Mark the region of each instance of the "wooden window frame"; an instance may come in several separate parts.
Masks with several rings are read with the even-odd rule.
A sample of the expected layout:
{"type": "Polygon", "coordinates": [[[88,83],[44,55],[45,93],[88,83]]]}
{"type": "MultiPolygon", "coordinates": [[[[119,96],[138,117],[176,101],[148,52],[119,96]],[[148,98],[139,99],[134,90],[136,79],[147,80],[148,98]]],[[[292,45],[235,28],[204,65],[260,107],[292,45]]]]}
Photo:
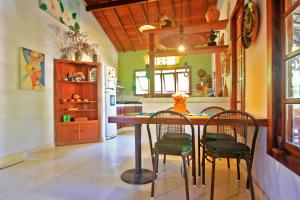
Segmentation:
{"type": "MultiPolygon", "coordinates": [[[[142,72],[147,70],[134,70],[134,84],[136,84],[136,80],[137,76],[136,78],[136,72],[142,72]]],[[[136,87],[134,91],[134,96],[143,96],[148,94],[149,93],[143,94],[137,94],[136,91],[136,87]]],[[[149,90],[149,82],[148,84],[148,92],[149,90]]]]}
{"type": "MultiPolygon", "coordinates": [[[[284,0],[267,0],[267,52],[268,74],[268,122],[269,126],[268,130],[267,147],[267,153],[292,171],[298,175],[300,175],[300,150],[295,146],[285,142],[285,106],[287,102],[285,99],[285,74],[284,70],[285,52],[285,29],[283,21],[284,21],[284,0]]],[[[300,0],[293,6],[300,6],[300,0]]],[[[291,10],[290,9],[285,12],[290,14],[291,10]]],[[[293,101],[289,99],[289,103],[293,101]]]]}
{"type": "MultiPolygon", "coordinates": [[[[161,70],[175,70],[175,72],[170,74],[174,74],[175,82],[175,90],[176,92],[178,86],[177,78],[177,74],[181,73],[183,72],[176,72],[176,70],[181,69],[186,69],[186,67],[167,67],[163,68],[158,68],[154,70],[156,71],[161,70]]],[[[189,93],[186,94],[191,95],[192,93],[192,69],[189,65],[188,69],[189,69],[188,75],[189,73],[189,93]]],[[[154,97],[169,97],[173,95],[171,94],[160,93],[155,93],[154,97]]],[[[136,82],[136,75],[135,77],[136,72],[142,71],[146,71],[144,70],[134,70],[134,82],[136,82]]],[[[150,94],[136,94],[136,89],[134,92],[135,97],[136,96],[144,96],[150,94]]],[[[162,77],[161,75],[161,79],[162,81],[162,77]]],[[[162,89],[162,84],[161,87],[162,89]]],[[[162,76],[162,73],[161,74],[162,76]]]]}
{"type": "Polygon", "coordinates": [[[245,85],[246,81],[245,76],[245,52],[243,48],[243,72],[242,70],[243,76],[243,81],[241,87],[241,101],[238,101],[237,96],[237,92],[239,88],[237,86],[238,79],[237,68],[237,47],[236,49],[237,41],[236,43],[237,31],[236,24],[237,20],[237,16],[240,9],[244,7],[244,0],[238,0],[236,3],[231,16],[230,19],[230,35],[232,51],[232,83],[231,104],[231,108],[233,109],[237,109],[237,104],[240,103],[241,105],[241,110],[245,111],[245,85]]]}

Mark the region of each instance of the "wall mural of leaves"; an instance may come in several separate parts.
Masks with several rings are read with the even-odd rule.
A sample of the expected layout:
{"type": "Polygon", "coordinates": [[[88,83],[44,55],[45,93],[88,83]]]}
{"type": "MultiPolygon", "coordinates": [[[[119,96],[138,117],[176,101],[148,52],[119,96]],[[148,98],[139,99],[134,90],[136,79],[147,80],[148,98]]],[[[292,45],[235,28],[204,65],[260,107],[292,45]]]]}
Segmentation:
{"type": "Polygon", "coordinates": [[[59,21],[63,24],[67,26],[71,26],[76,29],[79,30],[80,26],[79,24],[80,4],[80,0],[39,0],[39,5],[40,9],[46,12],[53,17],[59,21]]]}

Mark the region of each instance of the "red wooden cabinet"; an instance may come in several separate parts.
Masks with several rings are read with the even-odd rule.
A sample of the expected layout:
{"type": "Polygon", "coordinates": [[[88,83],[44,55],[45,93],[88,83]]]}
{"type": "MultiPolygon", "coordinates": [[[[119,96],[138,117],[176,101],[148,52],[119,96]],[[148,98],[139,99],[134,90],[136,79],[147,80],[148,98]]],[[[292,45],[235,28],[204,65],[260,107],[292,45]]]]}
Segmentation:
{"type": "MultiPolygon", "coordinates": [[[[129,113],[137,113],[142,112],[142,106],[119,106],[121,107],[117,107],[117,115],[125,114],[123,115],[125,115],[129,113]]],[[[119,129],[125,127],[130,127],[135,125],[133,124],[117,124],[117,129],[119,129]]]]}
{"type": "Polygon", "coordinates": [[[100,131],[100,86],[99,82],[100,72],[100,66],[98,63],[88,62],[82,62],[65,60],[55,59],[54,62],[54,102],[55,124],[55,145],[61,145],[76,144],[90,142],[95,142],[100,141],[101,136],[100,131]],[[70,75],[83,74],[83,80],[76,80],[70,79],[70,75]],[[90,75],[92,70],[93,72],[95,68],[97,72],[96,80],[91,80],[90,75]],[[72,120],[69,122],[64,122],[64,116],[68,118],[72,120]],[[84,121],[76,121],[84,119],[84,121]]]}

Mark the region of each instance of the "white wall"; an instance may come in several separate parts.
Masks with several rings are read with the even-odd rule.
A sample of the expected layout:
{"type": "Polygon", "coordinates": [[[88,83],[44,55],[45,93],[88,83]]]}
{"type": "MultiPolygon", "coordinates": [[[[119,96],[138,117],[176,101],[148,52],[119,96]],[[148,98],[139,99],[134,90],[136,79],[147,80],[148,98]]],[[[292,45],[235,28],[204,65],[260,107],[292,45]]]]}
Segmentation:
{"type": "MultiPolygon", "coordinates": [[[[38,0],[0,0],[0,25],[1,29],[0,34],[0,158],[4,156],[51,144],[53,144],[54,137],[53,86],[53,59],[61,57],[55,45],[55,36],[53,32],[49,27],[49,24],[54,24],[61,27],[61,24],[38,7],[38,0]],[[46,57],[45,74],[46,74],[45,81],[46,86],[44,91],[28,91],[19,89],[19,61],[18,47],[24,47],[44,53],[46,57]]],[[[91,39],[100,44],[100,60],[111,66],[117,66],[117,52],[108,38],[92,14],[85,12],[84,2],[82,0],[81,9],[80,23],[82,32],[86,32],[91,39]]]]}
{"type": "MultiPolygon", "coordinates": [[[[266,0],[255,0],[260,10],[260,22],[259,31],[255,42],[245,51],[246,81],[246,111],[255,115],[256,116],[267,117],[267,17],[266,15],[267,11],[266,0]]],[[[259,136],[258,137],[256,147],[252,174],[253,174],[256,183],[263,193],[263,198],[274,200],[287,200],[285,199],[294,200],[299,199],[300,195],[300,178],[284,166],[271,157],[266,153],[267,133],[267,128],[260,128],[259,136]]],[[[221,17],[229,16],[228,11],[231,13],[237,0],[222,0],[224,1],[219,1],[218,6],[221,11],[222,9],[221,17]]],[[[226,30],[227,32],[226,36],[229,36],[229,25],[226,30]]],[[[256,190],[256,195],[260,192],[256,190]]]]}

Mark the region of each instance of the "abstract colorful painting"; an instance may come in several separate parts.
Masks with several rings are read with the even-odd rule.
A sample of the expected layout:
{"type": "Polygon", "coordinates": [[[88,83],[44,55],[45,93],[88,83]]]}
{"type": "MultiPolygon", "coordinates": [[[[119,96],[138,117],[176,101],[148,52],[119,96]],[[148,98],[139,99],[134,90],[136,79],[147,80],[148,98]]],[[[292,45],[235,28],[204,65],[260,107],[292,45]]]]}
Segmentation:
{"type": "Polygon", "coordinates": [[[80,29],[79,22],[80,4],[80,0],[39,0],[39,8],[45,11],[53,17],[55,18],[63,24],[67,26],[71,26],[76,29],[80,29]]]}
{"type": "Polygon", "coordinates": [[[45,55],[41,53],[28,49],[21,47],[20,48],[20,87],[21,89],[32,90],[44,90],[45,86],[45,55]]]}

